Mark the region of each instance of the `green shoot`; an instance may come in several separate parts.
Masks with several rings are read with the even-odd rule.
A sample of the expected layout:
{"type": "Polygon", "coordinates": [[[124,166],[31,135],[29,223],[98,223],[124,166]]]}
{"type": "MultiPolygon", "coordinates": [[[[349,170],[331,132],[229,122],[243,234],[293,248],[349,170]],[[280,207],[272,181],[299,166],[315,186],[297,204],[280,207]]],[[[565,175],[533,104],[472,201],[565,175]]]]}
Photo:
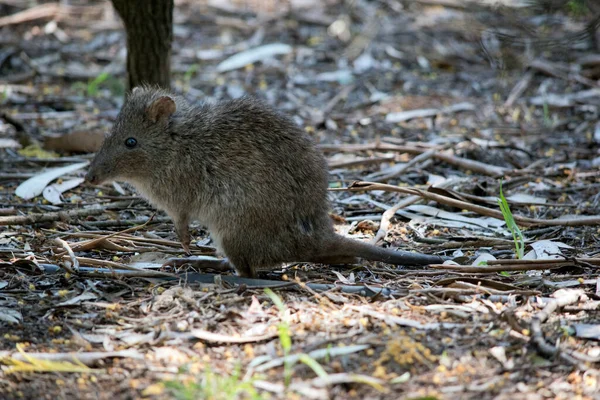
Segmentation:
{"type": "Polygon", "coordinates": [[[95,78],[89,81],[87,85],[83,84],[75,84],[73,88],[79,90],[84,89],[86,92],[88,97],[94,97],[98,95],[101,87],[105,87],[109,89],[112,94],[116,96],[121,96],[125,93],[124,87],[121,81],[108,73],[109,72],[103,72],[95,78]]]}
{"type": "Polygon", "coordinates": [[[566,6],[569,13],[576,17],[582,17],[587,15],[591,12],[589,8],[587,7],[586,2],[585,0],[571,0],[567,2],[566,6]]]}
{"type": "Polygon", "coordinates": [[[277,295],[269,288],[265,288],[265,293],[277,307],[280,312],[282,321],[278,325],[278,332],[281,345],[284,355],[284,378],[285,386],[288,387],[291,382],[292,368],[292,364],[289,360],[289,355],[292,346],[292,342],[289,324],[285,314],[286,308],[281,298],[277,295]]]}
{"type": "Polygon", "coordinates": [[[522,259],[524,255],[524,238],[518,226],[517,226],[507,201],[503,193],[502,188],[502,180],[500,183],[500,197],[498,201],[499,206],[502,213],[505,221],[508,227],[512,234],[515,245],[515,249],[516,255],[518,259],[522,259]]]}
{"type": "MultiPolygon", "coordinates": [[[[265,287],[265,294],[269,297],[279,310],[282,322],[278,323],[278,330],[279,338],[284,355],[284,383],[287,389],[291,382],[292,372],[292,368],[295,362],[299,361],[310,367],[317,376],[323,378],[328,376],[327,372],[324,369],[315,359],[307,354],[299,354],[297,358],[290,356],[292,346],[292,342],[290,328],[286,315],[286,308],[281,298],[270,289],[265,287]]],[[[326,355],[327,360],[329,361],[330,357],[329,351],[330,345],[326,355]]]]}
{"type": "Polygon", "coordinates": [[[549,103],[545,102],[543,104],[543,117],[544,125],[547,127],[551,127],[552,125],[552,121],[550,117],[550,114],[548,104],[549,103]]]}
{"type": "Polygon", "coordinates": [[[327,373],[319,363],[314,359],[308,355],[306,354],[302,354],[299,356],[299,360],[306,365],[311,368],[316,375],[322,378],[326,377],[329,375],[327,373]]]}
{"type": "Polygon", "coordinates": [[[190,82],[195,73],[199,70],[199,66],[198,64],[194,64],[190,66],[185,73],[183,79],[185,83],[189,85],[190,82]]]}
{"type": "Polygon", "coordinates": [[[94,97],[98,94],[99,86],[111,76],[106,72],[103,72],[94,79],[88,83],[87,88],[87,93],[89,97],[94,97]]]}
{"type": "Polygon", "coordinates": [[[174,381],[166,381],[161,384],[172,394],[174,399],[181,400],[209,399],[222,400],[238,399],[240,398],[258,400],[262,398],[254,386],[252,379],[248,380],[244,380],[241,372],[241,366],[238,364],[231,375],[223,375],[217,374],[207,368],[197,381],[186,382],[174,381]]]}
{"type": "Polygon", "coordinates": [[[333,347],[331,343],[329,343],[327,347],[327,352],[325,357],[325,361],[328,365],[330,361],[331,360],[331,356],[330,352],[332,347],[333,347]]]}

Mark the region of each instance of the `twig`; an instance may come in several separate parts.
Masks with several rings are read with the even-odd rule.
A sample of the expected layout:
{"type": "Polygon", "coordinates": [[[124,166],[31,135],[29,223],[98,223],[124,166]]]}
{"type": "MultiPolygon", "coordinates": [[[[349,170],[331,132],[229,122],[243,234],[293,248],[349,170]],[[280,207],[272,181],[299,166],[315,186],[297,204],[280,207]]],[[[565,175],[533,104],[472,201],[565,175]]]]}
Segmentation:
{"type": "Polygon", "coordinates": [[[0,27],[28,22],[40,19],[51,19],[56,17],[60,8],[60,3],[46,3],[28,9],[23,11],[0,18],[0,27]]]}
{"type": "Polygon", "coordinates": [[[91,258],[83,257],[76,257],[80,264],[87,265],[104,267],[112,270],[117,269],[140,272],[144,274],[144,276],[171,277],[175,277],[176,275],[170,273],[137,268],[128,265],[107,260],[100,260],[91,258]]]}
{"type": "Polygon", "coordinates": [[[16,214],[17,210],[13,207],[9,207],[7,208],[0,208],[0,216],[4,216],[16,214]]]}
{"type": "MultiPolygon", "coordinates": [[[[346,190],[351,191],[360,191],[379,190],[397,192],[412,195],[416,195],[443,204],[474,212],[483,215],[499,219],[504,220],[502,213],[498,210],[476,205],[426,191],[421,189],[404,187],[398,187],[390,185],[369,182],[355,181],[351,186],[344,188],[334,188],[329,190],[336,191],[346,190]]],[[[529,218],[515,215],[514,218],[517,223],[522,226],[527,227],[535,225],[562,226],[581,226],[596,225],[600,224],[600,216],[581,217],[568,219],[558,219],[550,220],[529,218]]]]}
{"type": "Polygon", "coordinates": [[[73,246],[74,251],[84,251],[92,249],[101,242],[110,238],[118,235],[136,231],[141,229],[147,226],[154,218],[156,213],[155,213],[150,216],[150,218],[141,225],[131,227],[121,231],[113,233],[90,240],[78,243],[73,246]]]}
{"type": "Polygon", "coordinates": [[[427,160],[434,156],[438,149],[432,149],[415,157],[407,163],[395,165],[395,166],[386,170],[377,172],[366,176],[365,180],[376,182],[385,182],[396,177],[400,175],[417,164],[427,160]]]}
{"type": "Polygon", "coordinates": [[[550,76],[569,81],[574,81],[590,87],[596,88],[600,87],[600,85],[594,81],[590,79],[586,78],[579,74],[567,71],[563,71],[559,66],[547,60],[537,59],[539,60],[533,60],[529,65],[529,67],[537,70],[546,74],[550,76]]]}
{"type": "Polygon", "coordinates": [[[432,264],[428,267],[435,269],[456,271],[466,273],[490,273],[506,271],[518,271],[541,270],[546,270],[559,268],[567,266],[578,265],[574,262],[550,263],[545,263],[541,265],[538,263],[525,263],[524,260],[517,260],[523,262],[519,264],[491,265],[483,266],[467,265],[469,266],[446,264],[432,264]]]}
{"type": "MultiPolygon", "coordinates": [[[[432,148],[432,147],[421,147],[375,142],[377,143],[357,144],[343,144],[339,145],[321,144],[318,146],[321,151],[326,152],[346,152],[371,151],[391,151],[404,152],[412,154],[420,154],[432,148]]],[[[433,147],[437,148],[437,146],[433,147]]]]}
{"type": "Polygon", "coordinates": [[[548,343],[545,339],[540,325],[545,322],[556,310],[567,305],[573,304],[586,297],[583,290],[579,289],[566,290],[562,289],[555,293],[555,298],[549,301],[542,311],[533,316],[531,322],[531,335],[532,341],[536,346],[539,352],[543,355],[551,357],[557,356],[573,365],[577,365],[581,362],[576,355],[567,353],[562,351],[558,348],[548,343]]]}
{"type": "Polygon", "coordinates": [[[322,110],[323,115],[327,115],[337,104],[340,100],[344,99],[354,90],[356,86],[354,85],[349,85],[347,86],[346,86],[341,90],[326,104],[322,110]]]}
{"type": "Polygon", "coordinates": [[[514,103],[526,90],[530,84],[534,75],[534,71],[529,70],[525,72],[525,73],[513,88],[504,104],[504,107],[511,107],[514,103]]]}
{"type": "Polygon", "coordinates": [[[62,239],[58,238],[55,238],[54,241],[65,249],[72,263],[73,268],[71,270],[71,268],[68,264],[64,262],[60,264],[66,270],[70,273],[78,272],[79,270],[79,263],[72,249],[68,243],[62,239]]]}
{"type": "Polygon", "coordinates": [[[561,259],[551,259],[529,260],[491,260],[487,261],[487,265],[503,265],[530,264],[558,264],[570,261],[574,263],[582,263],[600,266],[600,258],[581,257],[579,258],[566,258],[561,259]]]}
{"type": "MultiPolygon", "coordinates": [[[[143,218],[138,218],[129,220],[125,219],[121,220],[115,220],[93,221],[87,221],[86,225],[93,227],[99,228],[112,227],[125,226],[129,226],[133,225],[136,226],[145,222],[146,221],[145,217],[143,218]]],[[[154,219],[156,223],[169,223],[173,221],[168,217],[157,217],[154,219]]]]}
{"type": "Polygon", "coordinates": [[[444,328],[449,329],[461,327],[465,327],[465,324],[449,323],[428,323],[424,324],[420,322],[413,320],[392,315],[385,313],[379,312],[365,306],[356,306],[350,305],[344,307],[384,321],[388,324],[408,327],[420,330],[439,330],[444,328]]]}
{"type": "Polygon", "coordinates": [[[375,10],[368,18],[366,22],[360,30],[357,36],[353,39],[345,50],[343,54],[345,58],[351,61],[355,60],[369,45],[377,35],[380,29],[380,18],[383,16],[379,10],[375,10]]]}
{"type": "Polygon", "coordinates": [[[510,170],[505,168],[488,164],[473,160],[463,158],[450,154],[446,152],[440,152],[433,155],[437,159],[443,161],[447,163],[464,169],[483,174],[490,176],[497,177],[507,174],[510,170]]]}
{"type": "Polygon", "coordinates": [[[390,113],[386,115],[385,121],[389,123],[396,123],[405,121],[416,118],[433,117],[440,114],[447,114],[465,111],[473,111],[476,109],[475,105],[467,102],[463,102],[438,109],[419,109],[394,113],[390,113]]]}
{"type": "Polygon", "coordinates": [[[518,290],[502,291],[480,286],[463,284],[464,287],[442,288],[413,289],[408,291],[411,294],[425,294],[448,295],[456,296],[457,295],[473,295],[477,294],[492,295],[508,294],[513,295],[523,295],[530,296],[540,293],[535,291],[518,290]],[[471,286],[473,287],[466,287],[471,286]]]}
{"type": "MultiPolygon", "coordinates": [[[[126,234],[120,234],[113,237],[113,239],[127,241],[135,243],[159,245],[166,247],[180,247],[181,243],[177,241],[173,241],[164,239],[156,239],[143,237],[133,236],[126,234]]],[[[98,237],[98,234],[109,234],[106,232],[91,232],[77,232],[64,235],[64,237],[73,237],[94,238],[98,237]]],[[[191,251],[198,250],[202,252],[211,254],[216,252],[216,247],[196,245],[191,251]]]]}
{"type": "Polygon", "coordinates": [[[512,170],[501,167],[487,164],[478,161],[466,159],[440,151],[443,148],[438,146],[426,148],[414,146],[398,145],[386,143],[373,143],[369,144],[356,144],[334,145],[318,145],[322,152],[351,152],[366,151],[370,150],[375,151],[392,151],[403,152],[411,154],[421,154],[436,149],[432,157],[458,167],[475,172],[481,173],[490,176],[503,176],[512,170]]]}
{"type": "Polygon", "coordinates": [[[328,165],[330,169],[346,167],[353,167],[362,165],[366,165],[386,162],[390,162],[395,160],[395,156],[389,156],[387,157],[379,157],[365,158],[356,160],[348,161],[337,161],[339,162],[332,161],[328,161],[328,165]]]}
{"type": "Polygon", "coordinates": [[[65,361],[72,362],[76,360],[88,366],[90,366],[103,359],[110,358],[127,358],[144,359],[144,355],[137,350],[131,349],[126,350],[101,352],[82,352],[60,353],[28,353],[24,354],[7,351],[0,352],[0,359],[4,359],[9,358],[21,361],[27,361],[27,356],[37,360],[54,361],[65,361]]]}
{"type": "Polygon", "coordinates": [[[0,217],[0,226],[7,225],[32,225],[40,223],[52,222],[61,220],[62,221],[71,221],[71,220],[89,216],[102,214],[106,210],[99,208],[88,208],[86,209],[80,209],[48,213],[41,213],[31,214],[24,216],[6,216],[0,217]]]}
{"type": "MultiPolygon", "coordinates": [[[[404,208],[421,200],[421,196],[413,195],[415,196],[410,196],[402,200],[392,207],[385,211],[382,215],[382,217],[378,231],[374,237],[371,241],[372,244],[377,244],[379,241],[384,239],[389,229],[391,223],[391,219],[396,213],[400,209],[404,208]]],[[[433,186],[439,188],[446,188],[456,184],[459,179],[450,179],[433,186]]]]}
{"type": "Polygon", "coordinates": [[[200,329],[194,329],[189,332],[175,332],[171,331],[167,334],[169,338],[178,339],[199,339],[205,342],[229,344],[241,344],[263,342],[279,337],[277,333],[273,333],[257,336],[238,336],[238,337],[211,332],[200,329]]]}

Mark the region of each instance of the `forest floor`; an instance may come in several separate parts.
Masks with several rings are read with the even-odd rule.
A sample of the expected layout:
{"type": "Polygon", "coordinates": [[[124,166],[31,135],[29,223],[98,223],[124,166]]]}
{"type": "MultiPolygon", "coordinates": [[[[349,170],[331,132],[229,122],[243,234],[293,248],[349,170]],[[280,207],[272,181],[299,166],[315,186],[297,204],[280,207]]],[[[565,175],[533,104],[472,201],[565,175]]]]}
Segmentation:
{"type": "MultiPolygon", "coordinates": [[[[83,182],[86,166],[122,105],[125,77],[125,38],[122,25],[107,1],[43,3],[0,0],[0,399],[275,398],[306,399],[600,399],[600,211],[600,98],[599,11],[593,1],[501,1],[501,7],[457,0],[236,2],[176,1],[172,65],[174,89],[193,102],[222,100],[252,94],[288,113],[315,138],[329,162],[332,214],[339,233],[380,245],[451,257],[450,263],[417,268],[368,263],[343,268],[306,264],[291,264],[251,280],[194,270],[190,265],[162,266],[168,259],[184,255],[170,221],[123,184],[91,185],[83,182]],[[503,218],[498,200],[502,192],[515,221],[503,218]]],[[[215,255],[207,231],[194,224],[194,255],[215,255]]]]}

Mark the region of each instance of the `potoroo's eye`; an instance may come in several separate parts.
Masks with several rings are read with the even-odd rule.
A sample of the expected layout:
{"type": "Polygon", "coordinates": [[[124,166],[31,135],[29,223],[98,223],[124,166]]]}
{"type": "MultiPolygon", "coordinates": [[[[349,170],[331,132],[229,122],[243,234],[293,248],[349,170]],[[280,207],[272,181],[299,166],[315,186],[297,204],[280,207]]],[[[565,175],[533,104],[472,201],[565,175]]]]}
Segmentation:
{"type": "Polygon", "coordinates": [[[137,140],[134,138],[131,137],[126,139],[125,144],[127,148],[134,148],[137,144],[137,140]]]}

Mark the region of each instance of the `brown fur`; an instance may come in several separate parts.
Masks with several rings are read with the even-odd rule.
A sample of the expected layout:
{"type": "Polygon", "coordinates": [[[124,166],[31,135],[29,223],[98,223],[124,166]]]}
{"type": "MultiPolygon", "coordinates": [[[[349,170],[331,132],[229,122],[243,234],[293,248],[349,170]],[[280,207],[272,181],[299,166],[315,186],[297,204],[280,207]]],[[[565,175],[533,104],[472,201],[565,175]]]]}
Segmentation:
{"type": "Polygon", "coordinates": [[[288,118],[259,101],[249,97],[211,105],[191,106],[181,97],[159,89],[144,87],[134,89],[125,103],[109,136],[93,161],[88,174],[88,180],[95,183],[111,180],[122,180],[130,183],[155,206],[166,211],[172,219],[186,253],[190,240],[188,228],[190,220],[197,220],[208,228],[214,241],[241,276],[254,276],[257,270],[273,268],[290,261],[310,261],[328,263],[351,262],[356,256],[399,264],[423,264],[443,261],[439,258],[391,251],[341,237],[335,233],[328,212],[327,188],[328,178],[325,160],[308,135],[288,118]],[[133,148],[125,147],[127,138],[135,138],[138,144],[133,148]]]}

